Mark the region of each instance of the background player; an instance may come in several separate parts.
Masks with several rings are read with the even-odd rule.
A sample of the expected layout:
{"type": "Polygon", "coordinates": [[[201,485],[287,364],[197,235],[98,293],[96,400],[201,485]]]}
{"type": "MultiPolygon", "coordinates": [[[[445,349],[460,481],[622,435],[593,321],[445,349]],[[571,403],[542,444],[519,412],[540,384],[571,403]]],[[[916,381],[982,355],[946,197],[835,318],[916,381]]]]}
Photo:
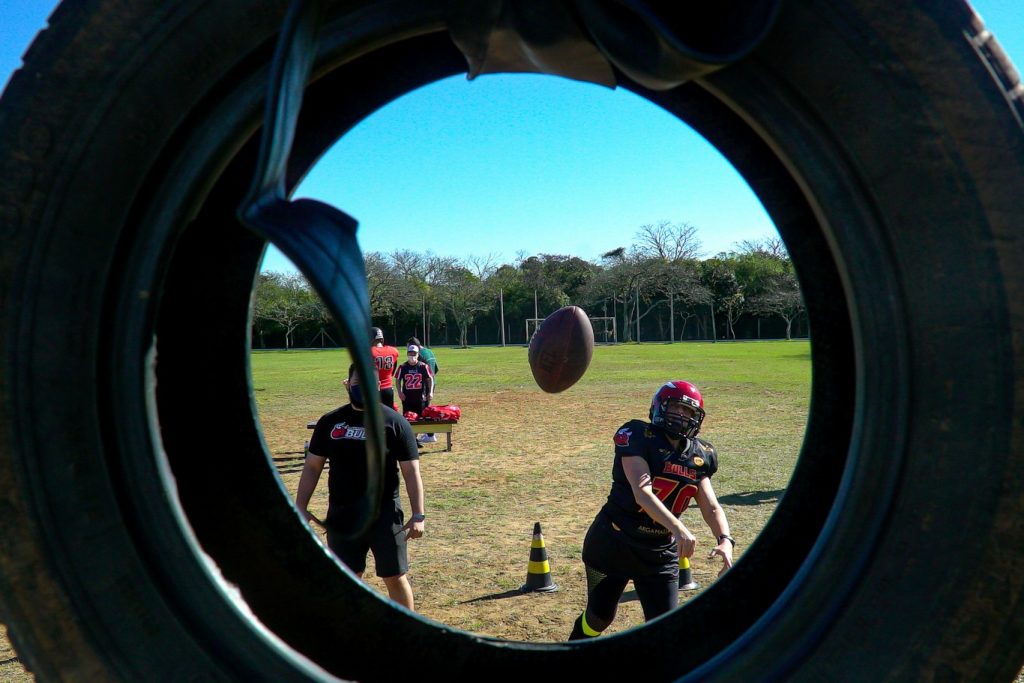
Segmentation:
{"type": "Polygon", "coordinates": [[[710,444],[696,437],[705,415],[701,393],[689,382],[671,381],[660,387],[653,397],[649,415],[650,421],[632,420],[621,427],[614,436],[615,449],[610,495],[586,534],[582,554],[587,576],[588,594],[587,607],[575,623],[569,640],[598,636],[613,622],[620,598],[628,581],[632,580],[647,621],[674,608],[678,602],[678,563],[680,554],[689,558],[695,550],[696,538],[678,518],[695,497],[703,517],[717,540],[708,558],[719,555],[724,563],[720,574],[732,566],[732,553],[735,542],[729,534],[728,522],[711,485],[710,477],[717,471],[717,454],[710,444]]]}
{"type": "Polygon", "coordinates": [[[350,366],[348,379],[345,383],[349,393],[350,403],[322,416],[314,429],[297,490],[296,505],[307,521],[319,522],[307,509],[327,459],[331,460],[328,483],[329,503],[325,521],[328,546],[361,579],[365,569],[367,551],[373,551],[376,573],[384,582],[391,599],[409,609],[414,610],[413,592],[407,578],[408,565],[407,540],[422,537],[425,525],[423,484],[420,475],[416,442],[409,422],[388,406],[383,406],[385,443],[384,483],[378,519],[362,537],[347,540],[331,530],[335,525],[352,526],[343,520],[355,501],[362,495],[366,474],[364,411],[364,399],[354,368],[350,366]],[[399,494],[399,469],[404,480],[412,515],[406,524],[399,494]]]}
{"type": "Polygon", "coordinates": [[[429,366],[419,358],[419,348],[415,345],[408,345],[407,350],[407,362],[400,366],[394,380],[397,385],[403,413],[413,412],[418,415],[422,414],[424,408],[429,402],[433,395],[433,377],[429,366]]]}
{"type": "MultiPolygon", "coordinates": [[[[422,345],[420,341],[417,337],[413,336],[408,339],[407,344],[411,346],[414,345],[418,347],[419,355],[419,359],[424,362],[430,367],[432,379],[432,384],[430,396],[424,400],[423,407],[428,406],[433,398],[433,394],[436,389],[436,380],[439,370],[439,366],[434,353],[428,348],[422,345]]],[[[438,441],[434,433],[428,433],[421,436],[421,441],[425,443],[430,443],[438,441]]]]}
{"type": "Polygon", "coordinates": [[[435,377],[438,373],[439,369],[435,354],[427,347],[423,345],[417,337],[413,336],[408,339],[406,343],[409,345],[416,345],[419,350],[419,357],[423,362],[427,363],[430,368],[432,373],[435,377]]]}
{"type": "Polygon", "coordinates": [[[396,347],[385,345],[383,332],[380,328],[375,327],[371,328],[371,350],[373,361],[379,377],[380,388],[379,393],[382,404],[391,408],[395,408],[393,384],[393,376],[397,371],[399,364],[399,353],[396,347]]]}

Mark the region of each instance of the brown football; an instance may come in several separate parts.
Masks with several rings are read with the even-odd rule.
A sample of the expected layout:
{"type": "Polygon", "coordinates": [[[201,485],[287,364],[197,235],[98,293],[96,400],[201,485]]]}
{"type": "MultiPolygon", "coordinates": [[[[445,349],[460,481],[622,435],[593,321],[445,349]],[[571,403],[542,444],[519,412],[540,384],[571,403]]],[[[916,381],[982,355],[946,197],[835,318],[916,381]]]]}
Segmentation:
{"type": "Polygon", "coordinates": [[[578,381],[586,371],[592,358],[594,342],[593,328],[587,314],[578,306],[567,306],[556,311],[543,320],[530,341],[528,359],[535,381],[542,390],[549,393],[556,393],[566,390],[578,381]]]}

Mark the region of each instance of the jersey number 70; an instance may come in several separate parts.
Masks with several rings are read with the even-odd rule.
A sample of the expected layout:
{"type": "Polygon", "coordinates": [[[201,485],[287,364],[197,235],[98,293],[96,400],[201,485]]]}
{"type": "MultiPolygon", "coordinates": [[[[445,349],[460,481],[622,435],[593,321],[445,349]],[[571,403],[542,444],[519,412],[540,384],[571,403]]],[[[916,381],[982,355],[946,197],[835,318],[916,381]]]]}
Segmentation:
{"type": "Polygon", "coordinates": [[[698,494],[698,487],[693,484],[687,484],[679,488],[680,481],[658,476],[652,479],[652,488],[656,496],[671,510],[672,514],[677,516],[687,509],[690,500],[698,494]]]}

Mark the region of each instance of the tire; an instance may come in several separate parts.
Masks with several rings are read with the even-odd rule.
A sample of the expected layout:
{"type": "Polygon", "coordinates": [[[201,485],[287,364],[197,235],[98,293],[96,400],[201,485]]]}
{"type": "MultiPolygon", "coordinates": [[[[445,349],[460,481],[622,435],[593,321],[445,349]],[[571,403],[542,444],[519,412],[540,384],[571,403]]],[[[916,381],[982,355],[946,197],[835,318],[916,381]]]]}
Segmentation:
{"type": "MultiPolygon", "coordinates": [[[[860,0],[787,2],[770,37],[743,62],[664,94],[631,88],[691,123],[728,157],[760,196],[787,244],[803,286],[814,340],[812,401],[804,446],[789,488],[769,523],[735,568],[693,602],[641,629],[586,644],[511,644],[459,632],[398,612],[338,569],[303,526],[274,476],[254,416],[247,363],[249,297],[264,245],[233,217],[251,177],[269,62],[285,1],[243,0],[114,3],[92,0],[60,6],[0,101],[0,523],[0,610],[23,660],[39,679],[230,680],[468,678],[493,669],[519,679],[566,669],[597,677],[616,661],[643,660],[646,678],[749,680],[923,679],[1010,680],[1022,663],[1024,564],[1024,239],[1024,139],[1017,77],[966,5],[952,0],[923,6],[860,0]]],[[[419,85],[466,69],[444,31],[443,2],[332,2],[292,158],[293,183],[339,135],[377,108],[419,85]]]]}

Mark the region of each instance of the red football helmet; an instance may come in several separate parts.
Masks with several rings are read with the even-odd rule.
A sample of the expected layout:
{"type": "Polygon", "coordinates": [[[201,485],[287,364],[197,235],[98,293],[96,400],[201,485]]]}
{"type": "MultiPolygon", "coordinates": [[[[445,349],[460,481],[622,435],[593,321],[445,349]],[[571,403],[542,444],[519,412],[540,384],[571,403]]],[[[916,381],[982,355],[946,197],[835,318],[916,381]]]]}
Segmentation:
{"type": "Polygon", "coordinates": [[[662,428],[670,435],[676,437],[695,437],[699,431],[705,415],[702,396],[700,392],[692,383],[684,381],[669,381],[657,390],[652,400],[649,416],[652,424],[662,428]],[[673,403],[679,403],[693,410],[695,417],[688,417],[675,413],[668,413],[668,406],[673,403]]]}

